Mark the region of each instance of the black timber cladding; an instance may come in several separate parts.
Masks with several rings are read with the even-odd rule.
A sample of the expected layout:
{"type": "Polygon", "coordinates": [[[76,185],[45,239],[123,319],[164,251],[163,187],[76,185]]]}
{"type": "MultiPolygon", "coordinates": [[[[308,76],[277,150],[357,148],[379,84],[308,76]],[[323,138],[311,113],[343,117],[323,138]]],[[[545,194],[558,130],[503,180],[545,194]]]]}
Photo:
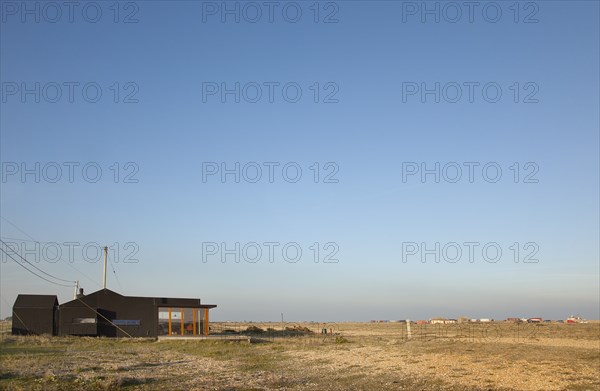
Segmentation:
{"type": "Polygon", "coordinates": [[[39,335],[44,334],[57,335],[57,314],[59,306],[57,296],[53,295],[43,295],[19,294],[13,306],[12,323],[12,334],[17,335],[24,335],[28,334],[39,335]]]}
{"type": "Polygon", "coordinates": [[[202,305],[200,299],[188,298],[145,297],[124,296],[108,289],[103,289],[59,305],[56,296],[44,295],[19,295],[13,307],[13,334],[38,334],[96,336],[119,337],[158,337],[158,307],[197,308],[214,309],[216,305],[202,305]]]}
{"type": "Polygon", "coordinates": [[[202,305],[200,299],[182,298],[163,298],[124,296],[107,289],[103,289],[60,305],[59,318],[59,335],[92,335],[114,337],[154,337],[158,336],[158,307],[205,308],[215,308],[217,305],[202,305]],[[125,320],[135,320],[134,324],[114,324],[114,319],[125,320]]]}
{"type": "Polygon", "coordinates": [[[107,289],[103,289],[60,305],[59,318],[59,335],[86,335],[91,336],[124,337],[128,336],[139,337],[149,337],[156,336],[156,330],[157,316],[152,298],[132,297],[124,296],[107,289]],[[115,326],[113,319],[139,319],[141,324],[132,326],[115,326]]]}

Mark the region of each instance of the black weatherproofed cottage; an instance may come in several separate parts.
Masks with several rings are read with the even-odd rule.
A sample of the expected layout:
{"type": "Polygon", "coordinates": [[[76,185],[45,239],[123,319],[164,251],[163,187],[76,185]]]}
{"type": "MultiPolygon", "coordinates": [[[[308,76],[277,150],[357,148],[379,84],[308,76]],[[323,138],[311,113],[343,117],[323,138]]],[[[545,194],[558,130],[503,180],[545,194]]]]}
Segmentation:
{"type": "Polygon", "coordinates": [[[57,323],[58,301],[56,296],[52,295],[37,295],[19,294],[13,306],[12,327],[12,334],[16,335],[37,334],[46,334],[57,335],[57,323]]]}
{"type": "Polygon", "coordinates": [[[13,334],[47,334],[64,336],[71,335],[117,337],[157,337],[162,335],[177,336],[190,336],[209,335],[209,321],[208,310],[217,306],[201,304],[200,299],[184,298],[168,298],[124,296],[108,289],[103,289],[87,295],[79,295],[76,299],[59,305],[56,296],[38,295],[19,295],[13,307],[13,334]]]}

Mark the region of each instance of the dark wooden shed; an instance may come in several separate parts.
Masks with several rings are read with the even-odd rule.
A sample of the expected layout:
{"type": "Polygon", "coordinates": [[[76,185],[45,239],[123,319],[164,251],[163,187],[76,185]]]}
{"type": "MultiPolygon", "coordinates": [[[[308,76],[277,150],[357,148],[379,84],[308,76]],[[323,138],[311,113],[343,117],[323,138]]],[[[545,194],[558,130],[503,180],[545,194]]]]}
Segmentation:
{"type": "Polygon", "coordinates": [[[47,334],[52,335],[57,335],[57,314],[59,306],[57,296],[52,295],[19,294],[13,306],[12,323],[12,334],[17,335],[26,335],[30,334],[35,335],[47,334]]]}

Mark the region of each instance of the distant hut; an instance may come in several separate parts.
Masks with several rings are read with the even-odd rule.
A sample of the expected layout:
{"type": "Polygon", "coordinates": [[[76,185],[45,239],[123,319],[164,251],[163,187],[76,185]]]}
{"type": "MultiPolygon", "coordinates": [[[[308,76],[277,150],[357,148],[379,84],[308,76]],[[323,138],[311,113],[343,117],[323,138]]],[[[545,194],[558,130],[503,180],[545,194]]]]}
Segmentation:
{"type": "Polygon", "coordinates": [[[438,317],[428,320],[430,321],[428,322],[431,324],[445,324],[446,318],[438,317]]]}

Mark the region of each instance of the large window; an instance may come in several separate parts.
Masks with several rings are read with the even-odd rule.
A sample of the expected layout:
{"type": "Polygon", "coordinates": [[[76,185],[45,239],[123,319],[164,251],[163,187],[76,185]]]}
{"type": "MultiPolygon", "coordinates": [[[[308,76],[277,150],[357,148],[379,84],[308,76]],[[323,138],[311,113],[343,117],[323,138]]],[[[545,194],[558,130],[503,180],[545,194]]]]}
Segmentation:
{"type": "Polygon", "coordinates": [[[158,334],[161,335],[182,336],[208,335],[208,325],[206,322],[207,309],[201,308],[159,307],[158,312],[159,327],[158,334]]]}
{"type": "Polygon", "coordinates": [[[158,317],[158,324],[159,328],[158,331],[158,335],[169,335],[170,313],[170,309],[168,308],[161,307],[159,308],[158,317]]]}

